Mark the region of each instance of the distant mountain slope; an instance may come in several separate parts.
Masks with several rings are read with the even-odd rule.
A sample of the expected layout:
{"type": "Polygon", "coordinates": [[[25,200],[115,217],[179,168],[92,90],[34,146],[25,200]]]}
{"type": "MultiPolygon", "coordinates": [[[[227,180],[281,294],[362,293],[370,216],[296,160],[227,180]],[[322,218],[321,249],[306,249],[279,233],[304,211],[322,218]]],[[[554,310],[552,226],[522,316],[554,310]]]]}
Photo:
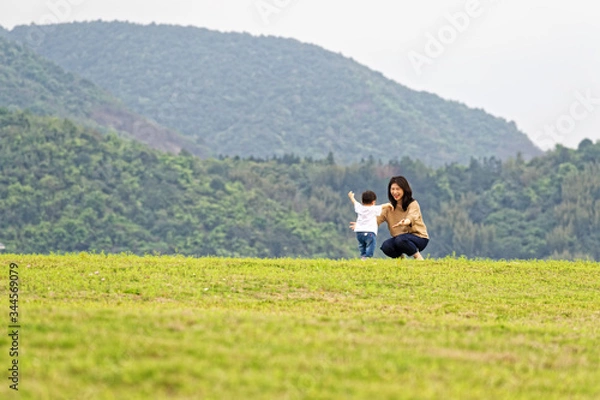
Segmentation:
{"type": "Polygon", "coordinates": [[[203,150],[188,139],[174,132],[130,111],[113,97],[90,82],[64,70],[59,66],[17,43],[4,39],[0,36],[0,106],[23,109],[28,109],[37,114],[74,118],[82,123],[102,129],[110,128],[148,144],[154,148],[177,153],[183,148],[198,154],[204,154],[203,150]]]}
{"type": "MultiPolygon", "coordinates": [[[[433,165],[455,162],[467,163],[471,157],[510,157],[521,151],[525,159],[542,153],[514,124],[428,93],[413,91],[343,56],[295,40],[235,33],[221,33],[198,28],[157,25],[146,26],[115,22],[91,22],[55,25],[43,36],[36,50],[65,68],[86,77],[123,100],[128,107],[165,125],[176,129],[210,148],[214,156],[220,154],[262,157],[290,153],[321,158],[333,151],[336,160],[350,162],[371,156],[385,161],[408,155],[433,165]]],[[[10,31],[10,37],[25,41],[37,26],[19,26],[10,31]]]]}

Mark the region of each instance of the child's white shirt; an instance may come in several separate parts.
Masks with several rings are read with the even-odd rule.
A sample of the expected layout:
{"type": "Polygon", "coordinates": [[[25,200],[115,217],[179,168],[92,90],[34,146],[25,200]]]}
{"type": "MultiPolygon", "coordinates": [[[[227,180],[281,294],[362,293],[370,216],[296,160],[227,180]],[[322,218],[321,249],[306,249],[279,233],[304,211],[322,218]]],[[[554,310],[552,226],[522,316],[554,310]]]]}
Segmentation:
{"type": "Polygon", "coordinates": [[[358,202],[354,203],[355,212],[357,213],[357,217],[356,224],[354,230],[356,232],[371,232],[377,235],[378,231],[377,217],[382,213],[382,205],[365,206],[358,202]]]}

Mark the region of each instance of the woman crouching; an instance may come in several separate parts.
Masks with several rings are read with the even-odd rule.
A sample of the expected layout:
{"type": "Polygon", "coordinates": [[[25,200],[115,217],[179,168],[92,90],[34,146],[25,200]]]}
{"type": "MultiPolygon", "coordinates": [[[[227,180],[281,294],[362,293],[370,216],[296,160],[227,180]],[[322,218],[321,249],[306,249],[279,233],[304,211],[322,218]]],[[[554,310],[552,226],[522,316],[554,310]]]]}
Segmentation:
{"type": "Polygon", "coordinates": [[[388,257],[395,258],[403,257],[403,254],[422,260],[423,258],[421,254],[429,242],[429,237],[422,216],[419,204],[412,196],[412,191],[408,182],[403,176],[396,176],[391,178],[388,187],[388,197],[393,208],[386,208],[377,219],[378,225],[385,221],[392,237],[382,243],[381,249],[388,257]]]}

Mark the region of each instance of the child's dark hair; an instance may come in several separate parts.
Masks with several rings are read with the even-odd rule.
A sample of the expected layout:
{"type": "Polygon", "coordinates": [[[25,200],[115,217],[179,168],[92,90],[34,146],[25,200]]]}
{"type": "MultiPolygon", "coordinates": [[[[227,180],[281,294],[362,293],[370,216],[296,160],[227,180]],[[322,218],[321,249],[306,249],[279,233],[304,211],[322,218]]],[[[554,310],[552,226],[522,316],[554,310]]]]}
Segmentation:
{"type": "Polygon", "coordinates": [[[372,201],[376,201],[377,197],[375,193],[372,191],[368,190],[362,193],[362,204],[370,204],[374,202],[372,201]]]}

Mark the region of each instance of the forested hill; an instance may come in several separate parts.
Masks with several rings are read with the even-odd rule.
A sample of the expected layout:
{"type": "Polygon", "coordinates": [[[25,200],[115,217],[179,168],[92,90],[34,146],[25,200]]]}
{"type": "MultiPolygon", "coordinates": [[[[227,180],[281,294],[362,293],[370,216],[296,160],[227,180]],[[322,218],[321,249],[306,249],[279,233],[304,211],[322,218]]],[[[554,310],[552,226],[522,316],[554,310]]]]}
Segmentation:
{"type": "MultiPolygon", "coordinates": [[[[78,127],[69,121],[0,109],[0,240],[10,252],[37,253],[84,251],[182,254],[245,257],[353,257],[357,256],[356,241],[347,224],[356,217],[346,194],[350,190],[360,193],[368,189],[376,190],[380,204],[386,201],[386,187],[390,176],[401,174],[407,177],[421,206],[431,239],[424,255],[439,257],[450,255],[504,259],[528,258],[600,259],[600,142],[583,141],[576,150],[560,147],[528,162],[518,158],[502,162],[495,159],[473,160],[466,166],[455,164],[433,170],[410,158],[384,165],[370,161],[344,166],[332,164],[330,160],[315,161],[289,156],[268,160],[248,160],[233,158],[203,160],[185,153],[176,155],[156,151],[136,142],[127,142],[112,134],[103,135],[78,127]]],[[[382,242],[388,235],[385,223],[379,230],[378,243],[382,242]]]]}
{"type": "Polygon", "coordinates": [[[288,201],[290,192],[297,189],[289,182],[273,182],[245,169],[252,163],[231,163],[215,160],[202,160],[187,153],[178,156],[153,150],[137,142],[124,141],[113,134],[103,135],[77,126],[67,120],[39,117],[26,113],[11,113],[0,107],[0,240],[11,252],[36,253],[79,251],[154,253],[251,257],[337,257],[350,255],[350,241],[338,240],[339,234],[331,222],[315,220],[302,210],[296,211],[288,201]]]}
{"type": "Polygon", "coordinates": [[[470,158],[495,156],[504,159],[520,152],[526,159],[542,153],[514,124],[456,102],[446,101],[435,95],[411,90],[345,57],[296,40],[236,33],[222,33],[199,28],[158,25],[143,26],[127,23],[98,21],[41,27],[33,25],[16,27],[8,34],[11,38],[31,43],[33,49],[71,71],[82,75],[114,94],[135,111],[183,133],[212,150],[212,155],[230,155],[266,157],[294,154],[322,158],[332,151],[336,160],[346,163],[371,157],[385,161],[406,156],[419,159],[430,165],[442,165],[453,162],[469,163],[470,158]]]}
{"type": "Polygon", "coordinates": [[[0,106],[21,109],[28,109],[39,115],[52,115],[71,118],[84,124],[105,130],[111,129],[150,145],[155,148],[176,153],[183,148],[190,152],[200,155],[207,154],[202,148],[183,136],[129,110],[117,99],[91,82],[65,70],[22,45],[3,38],[0,33],[0,106]]]}

